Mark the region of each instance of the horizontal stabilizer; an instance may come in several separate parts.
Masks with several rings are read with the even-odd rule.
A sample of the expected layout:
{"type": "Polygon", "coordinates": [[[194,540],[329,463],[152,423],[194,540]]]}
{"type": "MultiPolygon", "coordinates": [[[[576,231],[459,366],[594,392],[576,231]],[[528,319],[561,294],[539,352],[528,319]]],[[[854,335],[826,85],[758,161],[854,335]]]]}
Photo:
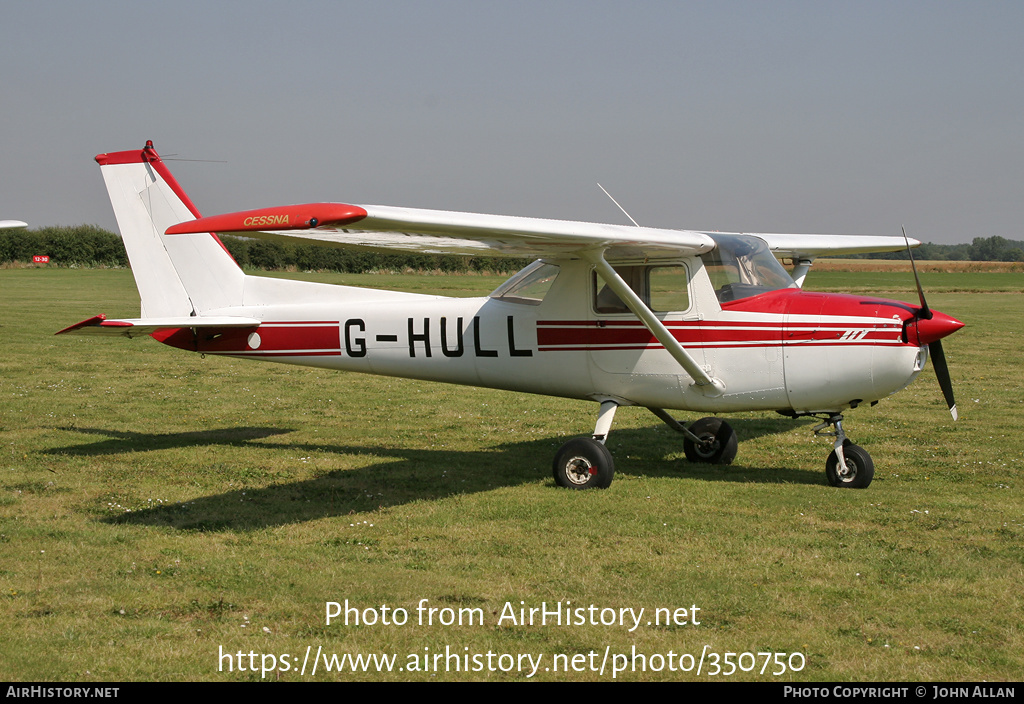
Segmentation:
{"type": "Polygon", "coordinates": [[[131,338],[146,336],[160,330],[187,328],[254,328],[260,326],[261,320],[236,316],[199,316],[129,319],[107,319],[105,315],[100,314],[59,331],[54,334],[118,335],[131,338]]]}

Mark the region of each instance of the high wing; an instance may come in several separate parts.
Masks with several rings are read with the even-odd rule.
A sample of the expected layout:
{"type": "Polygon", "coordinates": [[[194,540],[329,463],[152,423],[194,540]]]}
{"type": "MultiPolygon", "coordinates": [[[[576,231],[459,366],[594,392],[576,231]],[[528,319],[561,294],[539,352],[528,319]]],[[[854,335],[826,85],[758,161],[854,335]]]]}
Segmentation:
{"type": "MultiPolygon", "coordinates": [[[[679,230],[372,205],[361,206],[335,203],[313,203],[252,210],[200,218],[175,225],[165,231],[169,235],[219,233],[232,233],[261,239],[314,241],[331,245],[370,249],[415,251],[420,253],[489,256],[540,257],[572,256],[584,251],[603,250],[608,260],[639,257],[658,258],[707,252],[715,247],[710,232],[679,230]]],[[[823,255],[902,250],[907,245],[901,237],[748,233],[763,239],[778,258],[811,259],[823,255]]],[[[921,244],[911,239],[912,247],[921,244]]]]}
{"type": "Polygon", "coordinates": [[[657,258],[707,252],[714,248],[714,241],[706,234],[697,232],[556,220],[381,206],[359,206],[331,203],[316,203],[262,209],[207,217],[181,223],[168,229],[166,234],[231,233],[265,239],[287,239],[310,240],[333,245],[374,249],[415,251],[419,253],[489,256],[532,257],[572,256],[586,250],[605,250],[610,258],[643,257],[657,258]]]}
{"type": "MultiPolygon", "coordinates": [[[[901,236],[832,235],[820,234],[789,234],[745,233],[755,236],[765,241],[770,249],[777,258],[791,258],[795,260],[812,259],[819,256],[859,254],[863,253],[901,251],[906,249],[908,242],[901,236]]],[[[910,238],[909,243],[912,248],[921,245],[920,241],[910,238]]]]}

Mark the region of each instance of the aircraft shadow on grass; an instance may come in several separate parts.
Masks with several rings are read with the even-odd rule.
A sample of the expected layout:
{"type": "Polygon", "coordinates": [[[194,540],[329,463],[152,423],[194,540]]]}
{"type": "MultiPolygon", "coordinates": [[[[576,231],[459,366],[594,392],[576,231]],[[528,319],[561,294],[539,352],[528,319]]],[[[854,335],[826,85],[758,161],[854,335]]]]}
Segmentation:
{"type": "Polygon", "coordinates": [[[75,445],[47,450],[44,454],[84,456],[120,454],[187,447],[208,446],[232,446],[239,447],[250,446],[252,441],[295,432],[290,428],[254,427],[242,427],[172,433],[145,433],[94,428],[72,427],[61,427],[60,430],[90,435],[103,436],[104,440],[84,445],[75,445]]]}
{"type": "MultiPolygon", "coordinates": [[[[253,530],[405,504],[418,500],[432,500],[487,491],[549,479],[552,448],[563,444],[565,437],[551,437],[508,443],[474,451],[461,451],[444,448],[386,447],[313,443],[268,443],[261,440],[293,432],[289,428],[243,427],[181,433],[153,434],[86,428],[65,428],[76,432],[106,436],[105,441],[53,449],[47,454],[68,455],[104,455],[199,446],[238,446],[311,455],[309,462],[316,473],[315,459],[334,454],[368,458],[365,465],[349,469],[327,470],[310,479],[275,484],[261,488],[247,487],[154,508],[146,508],[103,519],[115,524],[168,526],[191,531],[253,530]]],[[[662,427],[615,430],[608,440],[617,457],[617,476],[677,477],[683,479],[745,483],[825,484],[819,470],[784,468],[766,469],[736,464],[726,467],[691,464],[681,457],[683,437],[662,427]]],[[[792,420],[734,421],[741,442],[793,429],[792,420]]]]}

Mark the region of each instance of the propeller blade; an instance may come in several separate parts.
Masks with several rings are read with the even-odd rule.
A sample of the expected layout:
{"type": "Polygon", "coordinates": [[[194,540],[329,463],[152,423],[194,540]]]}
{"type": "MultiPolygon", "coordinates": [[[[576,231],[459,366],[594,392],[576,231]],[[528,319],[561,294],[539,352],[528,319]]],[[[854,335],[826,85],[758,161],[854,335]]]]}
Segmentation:
{"type": "MultiPolygon", "coordinates": [[[[958,420],[958,414],[954,397],[951,380],[946,359],[940,339],[936,339],[928,344],[934,370],[947,405],[954,421],[958,420]]],[[[933,319],[933,314],[927,304],[905,228],[901,227],[907,246],[907,250],[913,271],[921,305],[920,309],[915,315],[916,320],[929,320],[933,319]]]]}
{"type": "Polygon", "coordinates": [[[941,341],[936,340],[928,345],[933,364],[933,367],[941,389],[950,412],[954,421],[958,420],[958,415],[948,368],[941,341]]]}
{"type": "Polygon", "coordinates": [[[928,320],[932,318],[932,314],[927,304],[921,283],[916,269],[916,265],[905,229],[905,227],[902,227],[903,234],[907,245],[907,251],[912,267],[921,304],[921,308],[917,315],[918,319],[924,319],[928,320]]]}

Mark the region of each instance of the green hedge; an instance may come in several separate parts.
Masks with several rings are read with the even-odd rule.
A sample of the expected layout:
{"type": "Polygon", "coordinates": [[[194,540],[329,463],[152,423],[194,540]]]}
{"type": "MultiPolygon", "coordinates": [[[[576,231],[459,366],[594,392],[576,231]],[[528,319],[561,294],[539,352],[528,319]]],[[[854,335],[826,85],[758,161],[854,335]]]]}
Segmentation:
{"type": "Polygon", "coordinates": [[[446,273],[464,273],[470,271],[487,271],[508,272],[517,271],[527,264],[528,260],[505,257],[459,257],[448,255],[390,253],[295,243],[277,243],[263,239],[251,239],[221,235],[224,245],[243,269],[260,269],[266,271],[279,271],[285,269],[296,269],[300,271],[336,271],[342,273],[365,273],[369,271],[442,271],[446,273]]]}
{"type": "MultiPolygon", "coordinates": [[[[269,270],[330,271],[342,273],[363,273],[375,271],[441,271],[447,273],[460,273],[486,271],[500,273],[515,272],[529,262],[519,258],[498,258],[377,252],[296,242],[283,243],[227,236],[222,236],[222,241],[240,266],[246,269],[269,270]]],[[[35,229],[0,229],[0,263],[31,262],[34,255],[49,255],[51,265],[128,267],[128,260],[119,235],[93,225],[47,227],[35,229]]],[[[927,260],[1024,261],[1024,242],[994,236],[986,238],[975,238],[971,244],[944,245],[925,243],[915,251],[915,259],[927,260]]],[[[907,259],[907,252],[861,254],[862,258],[882,259],[907,259]]]]}
{"type": "MultiPolygon", "coordinates": [[[[528,260],[513,258],[495,258],[377,252],[301,243],[282,243],[227,236],[221,236],[222,242],[243,269],[270,270],[329,271],[344,273],[363,273],[375,271],[441,271],[447,273],[463,273],[472,271],[513,272],[525,266],[528,260]]],[[[0,263],[31,262],[34,255],[48,255],[52,266],[92,266],[125,267],[129,265],[121,238],[116,234],[92,225],[0,230],[0,263]]]]}
{"type": "Polygon", "coordinates": [[[58,226],[35,229],[0,229],[0,262],[31,262],[34,255],[48,255],[52,264],[64,266],[94,266],[125,267],[129,264],[120,236],[93,225],[58,226]]]}
{"type": "Polygon", "coordinates": [[[240,266],[246,269],[270,270],[331,271],[343,273],[364,273],[374,271],[441,271],[447,273],[464,273],[472,271],[514,272],[526,265],[529,260],[510,258],[467,257],[448,255],[425,255],[397,252],[389,253],[301,243],[283,243],[260,240],[221,236],[222,241],[240,266]]]}

